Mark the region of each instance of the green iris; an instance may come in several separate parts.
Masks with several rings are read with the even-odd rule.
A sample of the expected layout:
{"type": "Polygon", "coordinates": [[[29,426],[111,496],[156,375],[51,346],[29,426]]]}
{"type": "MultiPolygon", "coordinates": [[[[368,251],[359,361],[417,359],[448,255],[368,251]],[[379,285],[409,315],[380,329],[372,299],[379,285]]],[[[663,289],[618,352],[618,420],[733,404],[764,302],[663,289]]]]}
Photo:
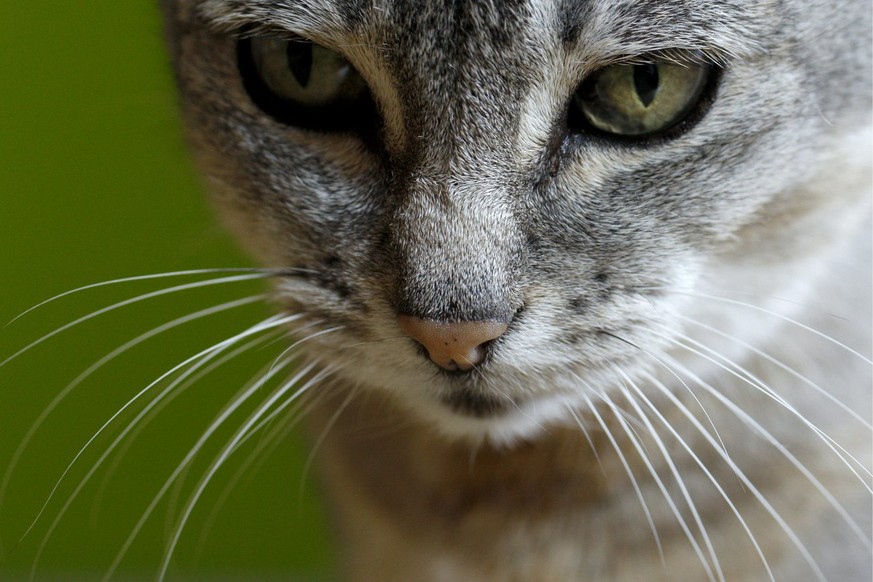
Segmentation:
{"type": "Polygon", "coordinates": [[[671,128],[682,120],[694,107],[699,100],[707,83],[710,67],[706,65],[680,65],[663,62],[651,62],[639,64],[620,64],[606,67],[595,72],[583,83],[574,96],[574,102],[589,124],[599,130],[616,135],[633,136],[649,135],[671,128]]]}

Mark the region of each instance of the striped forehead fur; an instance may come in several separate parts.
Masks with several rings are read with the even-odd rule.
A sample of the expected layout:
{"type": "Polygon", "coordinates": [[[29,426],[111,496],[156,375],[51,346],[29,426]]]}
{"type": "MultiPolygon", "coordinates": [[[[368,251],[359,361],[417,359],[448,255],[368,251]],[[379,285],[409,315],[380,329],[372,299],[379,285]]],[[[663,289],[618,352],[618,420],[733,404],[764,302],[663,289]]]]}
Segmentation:
{"type": "MultiPolygon", "coordinates": [[[[762,50],[762,23],[770,21],[781,3],[777,0],[762,2],[717,2],[710,0],[681,1],[673,0],[624,1],[600,0],[575,1],[535,0],[507,4],[480,0],[466,0],[453,3],[452,17],[458,34],[463,35],[466,15],[485,15],[492,26],[505,29],[507,34],[520,33],[522,26],[512,27],[508,14],[525,14],[535,19],[523,21],[524,29],[551,35],[557,32],[569,47],[584,39],[586,48],[598,50],[603,62],[644,52],[678,49],[701,51],[711,60],[718,61],[746,56],[762,50]],[[537,17],[549,12],[555,17],[545,21],[537,17]]],[[[430,1],[346,0],[285,1],[203,0],[199,12],[219,30],[234,30],[288,32],[310,38],[341,40],[351,34],[364,21],[372,19],[406,21],[405,13],[420,14],[431,9],[430,1]]],[[[445,5],[441,2],[432,7],[442,9],[445,5]]]]}

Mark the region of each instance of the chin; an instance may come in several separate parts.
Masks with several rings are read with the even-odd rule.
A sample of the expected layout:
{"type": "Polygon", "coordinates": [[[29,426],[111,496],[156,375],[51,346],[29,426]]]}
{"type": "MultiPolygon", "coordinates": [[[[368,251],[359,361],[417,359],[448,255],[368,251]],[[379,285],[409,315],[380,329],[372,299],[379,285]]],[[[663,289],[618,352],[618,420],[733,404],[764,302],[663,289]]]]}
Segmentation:
{"type": "Polygon", "coordinates": [[[455,396],[451,398],[431,399],[396,398],[401,406],[412,419],[419,421],[440,437],[447,440],[465,442],[472,444],[487,444],[502,448],[525,442],[532,442],[548,433],[551,428],[574,424],[574,410],[579,409],[581,397],[564,394],[534,396],[523,400],[513,400],[488,395],[471,397],[455,396]]]}

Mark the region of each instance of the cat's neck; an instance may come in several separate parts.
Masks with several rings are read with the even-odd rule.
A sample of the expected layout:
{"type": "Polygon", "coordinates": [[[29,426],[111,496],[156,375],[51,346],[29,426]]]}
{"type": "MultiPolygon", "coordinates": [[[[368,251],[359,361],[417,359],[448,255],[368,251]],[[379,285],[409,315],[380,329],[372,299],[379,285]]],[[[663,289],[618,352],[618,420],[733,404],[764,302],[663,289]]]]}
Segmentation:
{"type": "Polygon", "coordinates": [[[535,441],[499,447],[490,444],[448,440],[430,427],[410,420],[409,415],[381,398],[368,395],[366,399],[355,399],[342,414],[342,422],[337,422],[328,430],[326,443],[335,459],[360,490],[387,513],[413,521],[422,517],[424,511],[436,513],[425,520],[432,525],[432,518],[450,520],[474,507],[487,507],[495,513],[505,510],[514,513],[525,510],[531,513],[546,512],[562,503],[584,505],[598,498],[605,477],[589,443],[579,429],[558,428],[550,430],[535,441]],[[566,499],[569,490],[572,499],[566,499]]]}
{"type": "MultiPolygon", "coordinates": [[[[657,553],[657,544],[642,515],[638,495],[626,472],[644,476],[647,470],[638,454],[616,455],[605,433],[571,427],[550,429],[534,441],[507,447],[449,441],[427,426],[410,423],[409,414],[376,397],[352,400],[339,421],[332,423],[340,397],[315,416],[316,438],[323,430],[329,430],[318,453],[343,543],[348,578],[355,581],[420,580],[533,580],[540,581],[578,579],[581,572],[612,579],[623,552],[657,553]],[[601,564],[592,558],[609,539],[601,564]]],[[[663,545],[683,535],[676,527],[670,510],[656,500],[650,503],[663,545]]],[[[688,559],[690,572],[701,570],[693,553],[688,559]]],[[[624,438],[617,445],[629,452],[630,444],[624,438]]],[[[647,479],[641,479],[641,488],[655,487],[647,479]]],[[[708,502],[701,500],[699,510],[706,511],[708,502]]],[[[655,499],[651,489],[642,494],[655,499]]]]}

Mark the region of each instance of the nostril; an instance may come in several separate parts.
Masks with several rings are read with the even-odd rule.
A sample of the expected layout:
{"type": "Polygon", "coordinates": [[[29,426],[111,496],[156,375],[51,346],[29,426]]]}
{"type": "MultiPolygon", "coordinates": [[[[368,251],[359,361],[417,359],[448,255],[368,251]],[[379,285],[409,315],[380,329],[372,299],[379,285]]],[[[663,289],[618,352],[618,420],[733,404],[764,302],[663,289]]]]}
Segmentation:
{"type": "Polygon", "coordinates": [[[446,370],[470,370],[484,360],[486,352],[486,346],[505,333],[508,327],[505,323],[493,321],[476,321],[451,323],[422,319],[412,316],[402,315],[398,317],[398,322],[403,332],[422,345],[426,349],[431,360],[446,370]]]}

